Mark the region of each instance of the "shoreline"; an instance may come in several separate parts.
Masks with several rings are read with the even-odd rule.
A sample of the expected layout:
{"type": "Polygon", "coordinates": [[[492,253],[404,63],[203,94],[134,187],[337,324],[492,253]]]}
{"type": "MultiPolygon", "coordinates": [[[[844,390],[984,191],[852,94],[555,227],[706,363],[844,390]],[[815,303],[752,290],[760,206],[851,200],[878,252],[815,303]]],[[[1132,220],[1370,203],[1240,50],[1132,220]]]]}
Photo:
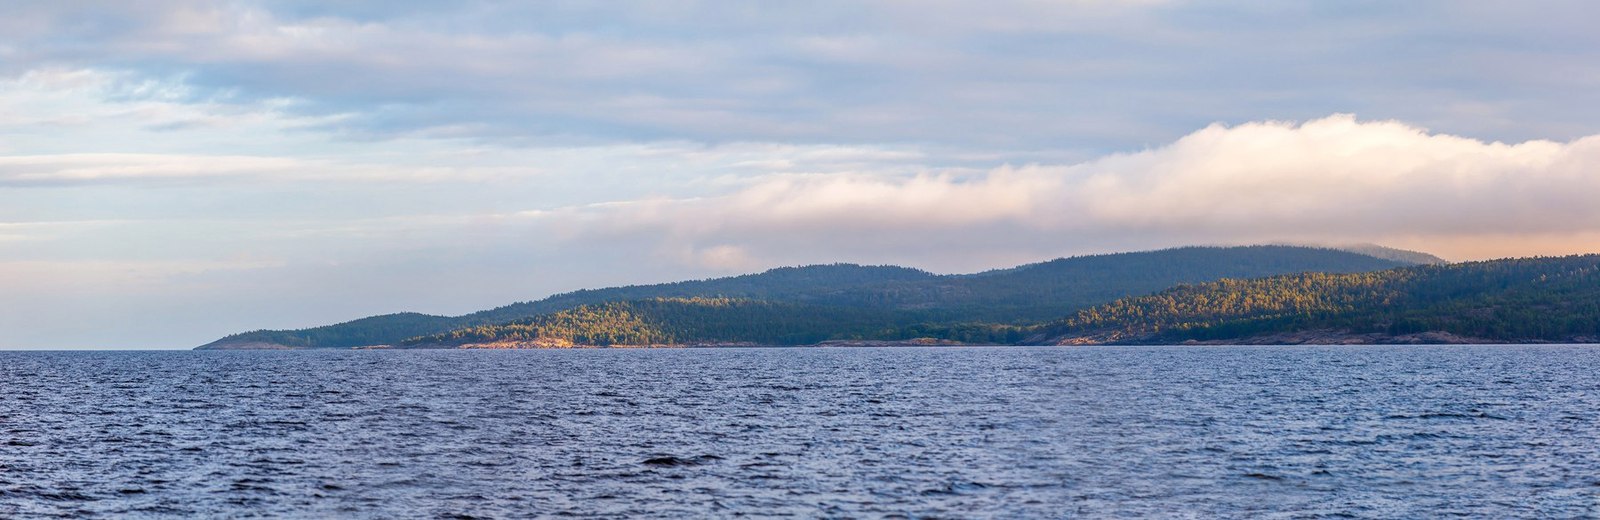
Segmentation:
{"type": "Polygon", "coordinates": [[[243,345],[188,349],[212,351],[273,350],[525,350],[582,349],[657,349],[830,348],[938,347],[1060,347],[1225,346],[1350,346],[1405,345],[1428,346],[1472,345],[1528,346],[1541,345],[1600,345],[1600,337],[1578,337],[1560,341],[1540,340],[1511,341],[1461,336],[1440,332],[1397,335],[1327,331],[1305,331],[1220,340],[1197,340],[1165,341],[1146,338],[1138,341],[1116,340],[1106,341],[1091,337],[1068,338],[1041,343],[1037,342],[1013,344],[969,343],[924,338],[909,340],[832,340],[808,344],[770,344],[754,342],[703,342],[633,345],[595,345],[566,342],[526,341],[458,344],[372,345],[344,348],[308,348],[271,344],[251,343],[243,345]]]}

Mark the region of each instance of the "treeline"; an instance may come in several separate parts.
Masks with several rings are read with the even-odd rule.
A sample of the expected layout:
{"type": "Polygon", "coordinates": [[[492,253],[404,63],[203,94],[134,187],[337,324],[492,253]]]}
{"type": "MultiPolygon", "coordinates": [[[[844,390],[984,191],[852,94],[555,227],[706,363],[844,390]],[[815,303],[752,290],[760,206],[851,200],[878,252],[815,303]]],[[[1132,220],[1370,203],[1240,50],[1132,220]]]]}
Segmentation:
{"type": "Polygon", "coordinates": [[[1500,341],[1563,341],[1600,336],[1600,254],[1557,258],[1534,258],[1409,267],[1377,272],[1346,274],[1306,273],[1249,280],[1224,280],[1204,284],[1180,286],[1148,296],[1129,298],[1080,311],[1071,317],[1040,328],[1030,339],[1045,342],[1165,343],[1192,340],[1222,340],[1309,330],[1335,330],[1353,333],[1401,335],[1433,331],[1500,341]]]}
{"type": "Polygon", "coordinates": [[[1061,343],[1170,343],[1231,340],[1312,331],[1399,336],[1433,331],[1504,342],[1600,340],[1600,255],[1518,259],[1347,272],[1309,272],[1181,284],[1144,296],[1113,298],[1112,293],[1183,276],[1239,270],[1283,269],[1336,259],[1328,251],[1303,248],[1194,248],[1141,254],[1119,260],[1113,255],[1064,260],[968,276],[939,276],[898,268],[839,265],[780,269],[757,275],[673,284],[570,293],[565,298],[687,293],[691,296],[658,296],[568,305],[557,310],[502,322],[461,325],[460,319],[408,313],[377,317],[306,331],[262,331],[233,336],[220,341],[263,341],[294,347],[349,345],[456,346],[477,343],[617,345],[736,343],[799,345],[835,340],[906,340],[929,338],[973,344],[1061,343]],[[1054,321],[1020,319],[1026,309],[1057,308],[1054,321]],[[1105,298],[1099,305],[1071,307],[1091,293],[1105,298]],[[1256,259],[1247,268],[1225,264],[1242,256],[1256,259]],[[701,292],[735,291],[744,296],[692,295],[701,292]]]}
{"type": "Polygon", "coordinates": [[[904,303],[910,307],[922,306],[949,310],[939,318],[1019,324],[1033,324],[1056,319],[1074,311],[1126,297],[1152,293],[1181,284],[1201,283],[1230,278],[1253,278],[1301,272],[1352,273],[1376,271],[1413,264],[1334,249],[1292,246],[1244,246],[1240,247],[1185,247],[1158,251],[1075,257],[972,275],[949,277],[940,281],[938,295],[904,303]]]}
{"type": "Polygon", "coordinates": [[[748,343],[772,345],[801,345],[833,340],[897,340],[929,337],[975,343],[1015,342],[1023,336],[1019,327],[991,325],[935,325],[907,324],[908,314],[890,310],[824,306],[727,298],[662,298],[590,305],[497,325],[476,326],[402,341],[401,346],[451,346],[500,342],[530,343],[542,340],[594,346],[717,343],[748,343]]]}
{"type": "Polygon", "coordinates": [[[1146,294],[1182,283],[1199,283],[1225,278],[1249,278],[1297,272],[1369,272],[1408,264],[1340,250],[1289,246],[1251,246],[1247,247],[1190,247],[1146,252],[1076,257],[969,275],[937,275],[905,267],[838,264],[779,268],[756,274],[706,280],[576,291],[456,317],[401,314],[374,317],[340,324],[293,331],[258,331],[230,336],[201,348],[218,348],[254,342],[280,344],[293,347],[336,348],[395,343],[411,337],[492,326],[601,304],[669,298],[724,298],[794,305],[813,316],[835,315],[848,333],[881,337],[915,334],[974,342],[1013,339],[1020,327],[1056,319],[1078,310],[1133,295],[1146,294]],[[875,331],[857,332],[850,323],[867,319],[884,320],[875,331]]]}
{"type": "Polygon", "coordinates": [[[257,342],[299,348],[324,348],[330,345],[345,347],[386,344],[400,339],[450,330],[459,324],[455,318],[415,313],[400,313],[369,317],[329,326],[297,330],[259,330],[231,335],[218,340],[212,344],[246,343],[257,342]]]}

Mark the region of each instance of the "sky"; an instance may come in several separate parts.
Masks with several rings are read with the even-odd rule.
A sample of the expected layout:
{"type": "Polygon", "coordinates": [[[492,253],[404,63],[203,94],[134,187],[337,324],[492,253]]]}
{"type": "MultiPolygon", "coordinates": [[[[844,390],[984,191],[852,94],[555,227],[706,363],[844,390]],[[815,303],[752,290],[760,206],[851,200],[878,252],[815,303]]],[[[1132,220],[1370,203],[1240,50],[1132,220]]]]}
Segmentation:
{"type": "Polygon", "coordinates": [[[1006,0],[722,1],[204,1],[94,2],[21,0],[0,16],[0,348],[188,348],[237,331],[315,326],[401,310],[453,315],[582,288],[712,277],[813,263],[897,264],[944,273],[971,272],[1066,256],[1190,245],[1375,243],[1429,252],[1453,260],[1600,252],[1600,30],[1600,3],[1589,1],[1006,0]]]}

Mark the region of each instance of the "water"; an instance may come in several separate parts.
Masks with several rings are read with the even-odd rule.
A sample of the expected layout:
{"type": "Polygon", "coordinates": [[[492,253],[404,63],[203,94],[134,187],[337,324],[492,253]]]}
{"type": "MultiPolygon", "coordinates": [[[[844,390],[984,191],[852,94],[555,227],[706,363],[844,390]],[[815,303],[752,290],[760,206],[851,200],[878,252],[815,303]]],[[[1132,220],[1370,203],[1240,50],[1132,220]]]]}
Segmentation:
{"type": "Polygon", "coordinates": [[[1600,347],[1283,347],[753,349],[707,350],[223,352],[0,352],[0,517],[525,517],[529,516],[1070,517],[1576,517],[1600,515],[1600,347]]]}

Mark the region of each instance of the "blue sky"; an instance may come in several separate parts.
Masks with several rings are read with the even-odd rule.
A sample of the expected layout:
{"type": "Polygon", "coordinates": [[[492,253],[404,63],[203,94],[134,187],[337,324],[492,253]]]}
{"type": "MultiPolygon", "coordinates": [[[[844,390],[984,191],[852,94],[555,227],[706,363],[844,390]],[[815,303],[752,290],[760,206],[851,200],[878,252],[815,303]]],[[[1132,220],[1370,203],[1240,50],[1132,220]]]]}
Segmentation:
{"type": "Polygon", "coordinates": [[[1599,5],[1587,2],[1004,1],[682,2],[26,2],[8,4],[0,38],[0,348],[189,347],[240,330],[307,326],[402,310],[455,314],[584,287],[697,278],[816,262],[894,263],[944,272],[974,271],[1066,255],[1195,244],[1376,242],[1463,259],[1600,251],[1600,62],[1599,5]]]}

